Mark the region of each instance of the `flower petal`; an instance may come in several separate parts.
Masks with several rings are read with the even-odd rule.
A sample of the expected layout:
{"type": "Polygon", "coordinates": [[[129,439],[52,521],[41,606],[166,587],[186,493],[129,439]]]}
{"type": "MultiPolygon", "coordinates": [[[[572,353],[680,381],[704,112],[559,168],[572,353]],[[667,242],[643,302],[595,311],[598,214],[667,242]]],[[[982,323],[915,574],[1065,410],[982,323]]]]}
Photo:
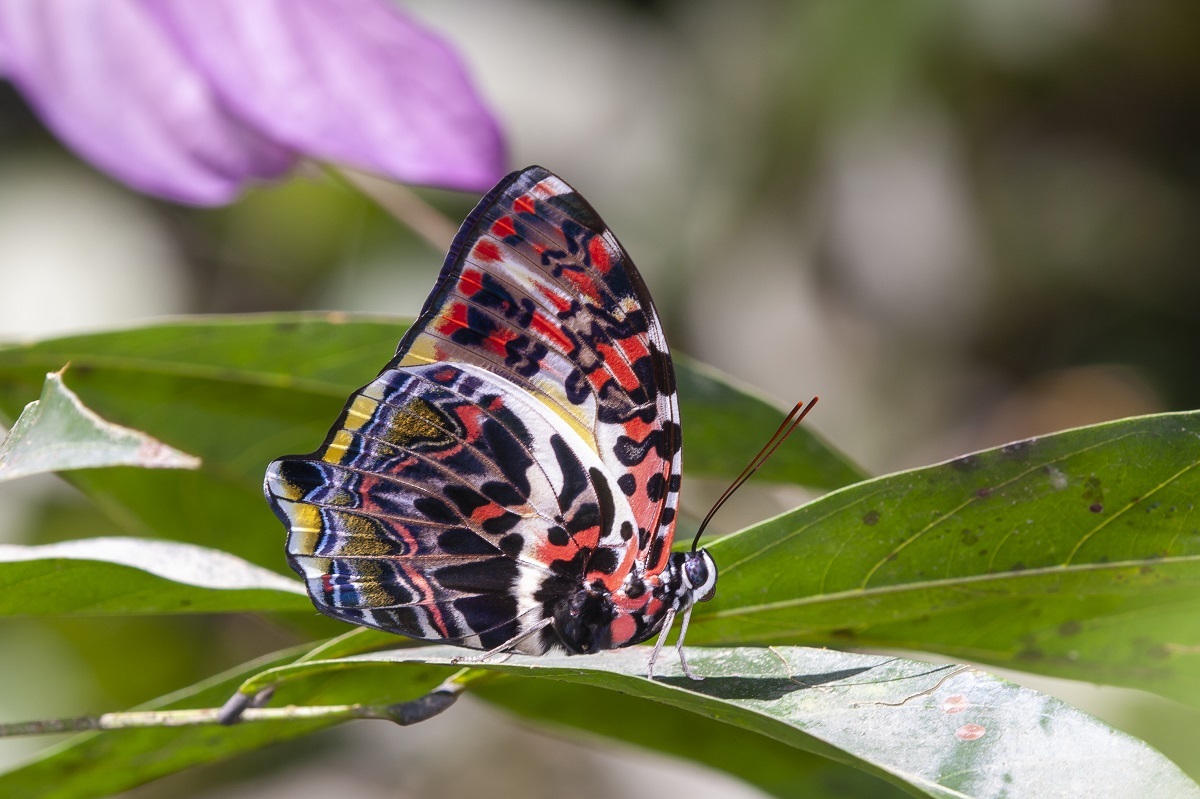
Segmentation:
{"type": "Polygon", "coordinates": [[[246,179],[274,177],[286,172],[295,161],[294,153],[230,115],[201,73],[188,60],[156,18],[137,2],[106,0],[3,0],[0,4],[0,44],[5,74],[20,90],[50,128],[85,158],[139,190],[187,203],[214,204],[230,201],[246,179]]]}
{"type": "Polygon", "coordinates": [[[226,106],[272,138],[310,156],[382,174],[405,182],[474,190],[489,188],[505,171],[504,150],[497,124],[480,100],[455,52],[441,38],[417,25],[383,0],[203,0],[164,0],[154,6],[174,32],[179,43],[206,72],[226,106]]]}

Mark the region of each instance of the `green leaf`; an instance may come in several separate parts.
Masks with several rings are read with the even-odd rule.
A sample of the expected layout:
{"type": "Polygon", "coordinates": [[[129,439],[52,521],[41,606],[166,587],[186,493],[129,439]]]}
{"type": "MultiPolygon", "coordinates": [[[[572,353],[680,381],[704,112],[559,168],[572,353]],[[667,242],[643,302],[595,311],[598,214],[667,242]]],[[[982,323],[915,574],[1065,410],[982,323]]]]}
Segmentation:
{"type": "MultiPolygon", "coordinates": [[[[330,726],[328,721],[297,720],[293,721],[181,728],[145,728],[77,735],[38,754],[34,759],[0,775],[0,796],[51,799],[83,799],[108,796],[192,766],[221,760],[236,754],[297,737],[330,726]]],[[[334,680],[282,688],[278,698],[286,704],[336,704],[344,698],[376,697],[382,701],[401,702],[421,695],[436,685],[443,668],[427,667],[361,676],[353,686],[334,680]]],[[[242,681],[262,669],[291,662],[306,646],[258,660],[140,707],[144,710],[220,707],[242,681]]]]}
{"type": "Polygon", "coordinates": [[[260,565],[284,572],[279,526],[262,499],[261,484],[267,462],[284,453],[314,450],[338,414],[351,390],[369,381],[390,357],[403,326],[395,321],[361,318],[350,324],[337,314],[272,315],[184,319],[137,328],[0,348],[0,411],[9,413],[28,397],[48,366],[71,362],[72,385],[89,406],[113,421],[137,426],[169,444],[202,457],[202,469],[190,473],[120,469],[71,473],[67,478],[95,500],[127,533],[202,544],[229,551],[260,565]]]}
{"type": "MultiPolygon", "coordinates": [[[[663,665],[664,678],[646,679],[646,649],[615,650],[584,657],[553,655],[535,657],[513,656],[501,662],[475,663],[476,668],[606,689],[672,706],[856,767],[919,794],[940,797],[1075,796],[1120,797],[1163,796],[1200,798],[1200,788],[1151,747],[1056,699],[967,667],[930,664],[896,658],[792,647],[764,649],[690,648],[690,661],[704,681],[687,680],[673,659],[663,665]]],[[[379,652],[340,660],[309,661],[264,672],[242,686],[243,693],[279,681],[280,689],[299,690],[334,676],[348,684],[381,671],[403,675],[397,664],[458,664],[463,650],[441,646],[379,652]]]]}
{"type": "Polygon", "coordinates": [[[152,540],[114,537],[77,540],[40,546],[0,545],[0,616],[169,614],[256,611],[303,611],[311,609],[303,585],[221,551],[185,544],[152,540]]]}
{"type": "Polygon", "coordinates": [[[9,412],[46,364],[72,362],[72,382],[87,404],[110,419],[132,423],[203,457],[206,472],[224,475],[258,491],[266,463],[289,447],[316,448],[352,390],[370,380],[390,357],[405,326],[399,322],[363,317],[351,323],[339,314],[278,314],[180,319],[137,328],[0,348],[0,409],[9,412]]]}
{"type": "Polygon", "coordinates": [[[690,761],[705,768],[722,771],[781,799],[892,799],[909,793],[868,773],[815,754],[799,750],[773,738],[675,707],[596,687],[549,680],[535,680],[507,677],[472,687],[472,694],[549,729],[554,736],[577,739],[589,747],[595,739],[636,746],[690,761]]]}
{"type": "MultiPolygon", "coordinates": [[[[684,467],[687,474],[728,479],[737,475],[770,439],[784,415],[754,389],[692,358],[678,355],[674,357],[684,434],[684,467]]],[[[818,436],[805,421],[755,474],[755,479],[827,489],[835,489],[866,479],[867,474],[818,436]]]]}
{"type": "MultiPolygon", "coordinates": [[[[0,412],[15,414],[41,382],[45,371],[71,361],[72,384],[89,406],[113,421],[137,426],[169,444],[201,456],[204,465],[196,472],[93,471],[70,474],[69,478],[132,534],[187,541],[225,549],[263,566],[283,570],[277,526],[260,494],[265,464],[282,454],[312,451],[323,439],[351,392],[370,381],[390,358],[408,325],[396,320],[335,314],[299,313],[184,319],[137,328],[22,345],[0,346],[0,412]]],[[[688,472],[728,478],[737,473],[764,442],[784,415],[777,408],[714,373],[680,357],[678,368],[688,472]]],[[[831,487],[856,479],[860,472],[803,426],[763,472],[772,480],[831,487]]]]}
{"type": "MultiPolygon", "coordinates": [[[[679,709],[592,687],[493,674],[498,679],[472,682],[473,691],[488,701],[567,734],[590,739],[605,736],[626,745],[634,743],[732,773],[776,796],[810,799],[878,799],[902,795],[895,787],[857,770],[760,735],[679,709]]],[[[107,795],[195,765],[212,762],[330,726],[328,722],[299,720],[273,723],[243,723],[233,727],[147,728],[79,735],[40,754],[29,763],[0,776],[0,796],[50,796],[65,799],[107,795]]],[[[414,698],[441,680],[441,673],[372,668],[368,675],[355,666],[339,675],[311,672],[308,679],[281,686],[276,702],[339,704],[352,701],[402,701],[414,698]]],[[[292,664],[301,647],[264,658],[140,707],[144,710],[214,707],[223,703],[244,679],[269,668],[292,664]]],[[[383,641],[396,642],[396,638],[361,629],[302,654],[300,662],[315,655],[371,650],[383,641]]]]}
{"type": "Polygon", "coordinates": [[[845,646],[921,649],[1046,674],[1143,688],[1193,703],[1200,702],[1200,513],[1195,506],[1200,487],[1200,413],[1183,413],[1124,420],[1026,441],[852,486],[717,542],[708,549],[721,569],[716,599],[695,610],[688,641],[727,644],[819,642],[845,646]]]}
{"type": "Polygon", "coordinates": [[[9,433],[0,444],[0,481],[46,472],[112,466],[135,466],[144,468],[195,469],[201,464],[198,459],[167,446],[144,433],[107,422],[89,409],[64,385],[61,372],[53,372],[46,375],[40,398],[26,406],[9,433]]]}

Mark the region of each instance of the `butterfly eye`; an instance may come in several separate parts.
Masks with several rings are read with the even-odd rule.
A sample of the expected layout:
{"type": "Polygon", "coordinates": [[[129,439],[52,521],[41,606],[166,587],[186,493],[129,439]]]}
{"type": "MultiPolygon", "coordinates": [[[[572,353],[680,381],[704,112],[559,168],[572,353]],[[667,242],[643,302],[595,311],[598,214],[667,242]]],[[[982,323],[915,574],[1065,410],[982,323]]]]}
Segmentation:
{"type": "Polygon", "coordinates": [[[717,572],[715,564],[706,551],[689,553],[684,565],[684,573],[695,601],[706,601],[712,598],[715,593],[717,572]]]}

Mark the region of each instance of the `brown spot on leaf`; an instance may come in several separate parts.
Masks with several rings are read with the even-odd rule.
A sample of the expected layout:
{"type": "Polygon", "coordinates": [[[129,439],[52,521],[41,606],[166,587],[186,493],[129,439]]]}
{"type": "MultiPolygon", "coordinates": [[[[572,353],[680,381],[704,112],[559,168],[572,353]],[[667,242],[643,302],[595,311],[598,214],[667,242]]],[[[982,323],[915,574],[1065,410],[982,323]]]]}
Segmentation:
{"type": "Polygon", "coordinates": [[[874,526],[879,522],[880,514],[878,510],[869,510],[863,515],[862,520],[863,523],[868,526],[874,526]]]}
{"type": "Polygon", "coordinates": [[[1093,513],[1101,513],[1103,510],[1103,504],[1099,502],[1095,502],[1089,506],[1089,510],[1093,513]]]}
{"type": "Polygon", "coordinates": [[[980,724],[964,724],[955,731],[955,736],[962,741],[974,741],[984,736],[987,729],[980,724]]]}
{"type": "Polygon", "coordinates": [[[1072,636],[1078,634],[1082,629],[1082,625],[1080,621],[1076,620],[1070,620],[1060,625],[1057,632],[1062,636],[1072,636]]]}
{"type": "Polygon", "coordinates": [[[976,469],[980,466],[980,458],[976,455],[972,454],[960,457],[950,462],[950,466],[959,471],[972,471],[976,469]]]}
{"type": "Polygon", "coordinates": [[[1008,456],[1017,456],[1022,454],[1031,449],[1037,439],[1027,439],[1010,443],[1003,446],[1000,449],[1001,454],[1008,456]]]}

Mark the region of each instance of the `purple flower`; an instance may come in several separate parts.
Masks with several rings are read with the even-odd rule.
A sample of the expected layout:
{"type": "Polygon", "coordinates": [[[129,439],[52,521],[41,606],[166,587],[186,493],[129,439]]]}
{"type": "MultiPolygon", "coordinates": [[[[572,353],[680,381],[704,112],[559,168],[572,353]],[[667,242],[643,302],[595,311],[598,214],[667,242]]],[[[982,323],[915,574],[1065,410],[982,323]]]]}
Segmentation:
{"type": "Polygon", "coordinates": [[[0,73],[19,89],[51,129],[85,158],[137,189],[184,203],[207,205],[230,201],[248,180],[280,177],[301,158],[329,161],[410,183],[474,190],[488,188],[504,171],[503,146],[497,124],[483,105],[454,52],[442,39],[412,22],[384,0],[3,0],[0,4],[0,73]]]}

